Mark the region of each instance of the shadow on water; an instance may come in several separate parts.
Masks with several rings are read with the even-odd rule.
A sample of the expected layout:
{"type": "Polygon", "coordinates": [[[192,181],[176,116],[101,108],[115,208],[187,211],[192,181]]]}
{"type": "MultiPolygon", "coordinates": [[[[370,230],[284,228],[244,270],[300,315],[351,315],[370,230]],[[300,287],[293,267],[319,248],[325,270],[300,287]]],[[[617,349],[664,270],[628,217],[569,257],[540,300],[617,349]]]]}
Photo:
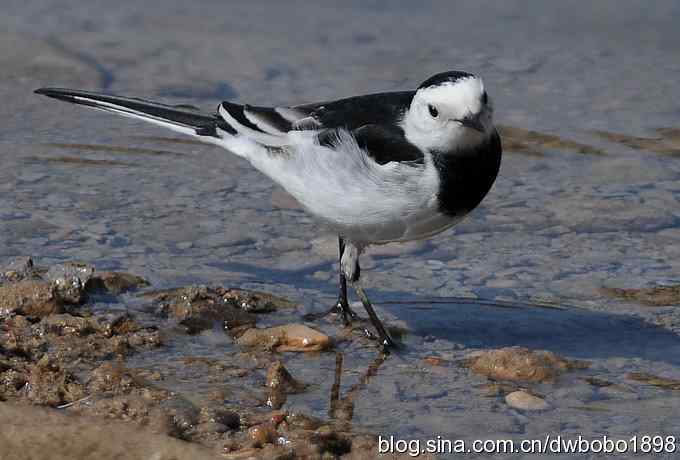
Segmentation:
{"type": "MultiPolygon", "coordinates": [[[[638,317],[597,312],[575,307],[559,308],[543,308],[528,304],[511,306],[500,306],[475,303],[460,299],[447,305],[439,303],[431,305],[411,304],[406,300],[389,308],[390,312],[406,322],[415,335],[425,337],[430,336],[460,343],[468,347],[495,348],[509,346],[522,346],[534,349],[544,349],[581,359],[636,358],[680,364],[680,337],[668,330],[648,323],[638,317]]],[[[378,298],[376,304],[381,305],[378,298]]]]}
{"type": "MultiPolygon", "coordinates": [[[[580,359],[637,358],[680,365],[680,337],[667,329],[651,324],[641,318],[629,315],[605,313],[569,305],[543,305],[526,303],[458,298],[427,298],[415,296],[402,292],[388,292],[371,289],[368,293],[375,304],[406,323],[412,338],[422,339],[432,337],[458,343],[470,348],[495,348],[509,346],[521,346],[533,349],[543,349],[580,359]]],[[[252,275],[254,283],[258,280],[270,280],[319,290],[330,298],[336,295],[334,283],[319,281],[307,275],[328,265],[306,267],[300,270],[275,270],[241,264],[228,264],[230,269],[235,269],[252,275]]]]}

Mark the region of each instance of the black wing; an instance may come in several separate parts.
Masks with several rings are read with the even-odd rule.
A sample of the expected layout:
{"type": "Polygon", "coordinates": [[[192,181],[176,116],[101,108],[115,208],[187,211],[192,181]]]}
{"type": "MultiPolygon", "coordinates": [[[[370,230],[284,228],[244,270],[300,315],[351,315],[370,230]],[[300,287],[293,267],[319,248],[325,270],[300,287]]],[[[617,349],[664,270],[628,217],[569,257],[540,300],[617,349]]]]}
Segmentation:
{"type": "Polygon", "coordinates": [[[262,137],[263,144],[272,140],[266,135],[280,135],[293,130],[318,130],[318,140],[321,145],[335,147],[339,144],[338,129],[348,130],[355,138],[358,144],[377,163],[384,164],[394,161],[403,162],[422,163],[424,158],[423,153],[406,139],[399,123],[409,106],[414,95],[414,91],[406,91],[365,95],[332,101],[289,107],[258,107],[224,102],[221,107],[228,112],[232,119],[226,121],[237,128],[248,128],[244,133],[255,139],[262,137]]]}
{"type": "MultiPolygon", "coordinates": [[[[392,162],[410,163],[414,165],[423,163],[424,159],[423,152],[405,138],[403,130],[395,125],[382,125],[368,124],[351,131],[359,146],[377,163],[382,165],[392,162]]],[[[322,130],[318,135],[319,144],[333,148],[340,143],[338,130],[343,128],[322,130]]]]}
{"type": "Polygon", "coordinates": [[[396,125],[408,108],[414,95],[414,91],[381,93],[359,96],[337,100],[289,107],[261,107],[224,102],[220,105],[235,121],[252,131],[269,134],[282,134],[292,130],[320,130],[342,128],[352,131],[365,125],[382,125],[387,126],[396,125]]]}
{"type": "Polygon", "coordinates": [[[352,131],[365,125],[395,125],[403,116],[408,109],[415,93],[414,91],[371,94],[347,98],[334,101],[302,105],[292,108],[306,114],[305,118],[300,120],[300,129],[307,129],[311,128],[322,129],[344,128],[352,131]]]}

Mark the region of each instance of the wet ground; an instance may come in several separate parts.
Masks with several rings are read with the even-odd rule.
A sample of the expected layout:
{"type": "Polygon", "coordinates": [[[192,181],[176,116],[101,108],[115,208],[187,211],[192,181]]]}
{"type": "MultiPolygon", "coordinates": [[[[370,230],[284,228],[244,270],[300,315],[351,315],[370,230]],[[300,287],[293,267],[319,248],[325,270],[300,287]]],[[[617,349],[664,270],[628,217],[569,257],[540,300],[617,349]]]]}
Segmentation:
{"type": "MultiPolygon", "coordinates": [[[[680,134],[677,77],[680,70],[678,8],[676,2],[601,2],[586,9],[582,3],[488,2],[452,6],[449,2],[313,2],[200,2],[57,2],[7,2],[0,18],[0,153],[0,259],[3,266],[17,256],[31,256],[41,268],[78,260],[95,266],[98,272],[122,271],[141,276],[151,284],[137,292],[90,297],[85,306],[66,312],[76,317],[128,312],[141,327],[153,327],[162,337],[161,346],[139,342],[93,360],[73,376],[83,387],[51,405],[68,404],[90,395],[89,372],[109,362],[153,377],[153,389],[178,393],[196,407],[216,407],[215,392],[251,385],[257,389],[249,402],[241,391],[217,400],[262,414],[267,369],[276,357],[305,388],[288,395],[281,410],[351,425],[341,427],[356,436],[383,434],[407,438],[530,438],[552,433],[575,436],[679,433],[680,264],[680,134]],[[326,351],[293,354],[270,347],[256,355],[221,328],[197,330],[160,310],[156,299],[139,293],[196,285],[263,290],[290,300],[296,307],[258,315],[258,327],[303,322],[303,314],[327,308],[335,296],[335,240],[271,182],[234,156],[149,126],[33,96],[35,87],[57,86],[99,90],[213,109],[222,98],[257,104],[309,102],[365,92],[414,87],[431,74],[454,67],[482,74],[494,102],[506,150],[498,181],[482,205],[463,224],[428,241],[372,249],[363,259],[363,279],[383,319],[401,331],[404,350],[383,362],[372,344],[326,320],[304,323],[336,339],[326,351]],[[472,353],[512,346],[553,352],[570,361],[587,361],[590,366],[562,366],[549,382],[492,374],[492,381],[465,365],[472,353]],[[540,410],[529,410],[507,394],[527,390],[548,404],[540,410]],[[238,378],[196,365],[202,359],[221,369],[251,369],[238,378]]],[[[217,439],[193,438],[211,449],[224,449],[232,430],[217,439]]],[[[49,305],[43,319],[11,311],[40,325],[56,313],[49,305]]],[[[91,400],[59,410],[77,412],[91,400]]],[[[42,356],[29,357],[26,365],[37,366],[42,356]]]]}

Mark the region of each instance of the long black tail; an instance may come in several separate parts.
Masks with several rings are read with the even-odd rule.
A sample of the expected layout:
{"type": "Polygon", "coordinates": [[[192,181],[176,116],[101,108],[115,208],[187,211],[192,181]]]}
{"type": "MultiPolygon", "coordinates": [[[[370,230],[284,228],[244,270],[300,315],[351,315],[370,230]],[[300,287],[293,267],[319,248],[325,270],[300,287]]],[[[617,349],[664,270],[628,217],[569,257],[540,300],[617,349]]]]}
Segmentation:
{"type": "Polygon", "coordinates": [[[186,106],[173,106],[137,99],[77,90],[54,88],[39,88],[35,93],[72,103],[78,104],[132,118],[138,119],[171,129],[175,131],[190,135],[218,137],[217,128],[230,132],[234,131],[223,119],[216,114],[205,114],[186,106]]]}

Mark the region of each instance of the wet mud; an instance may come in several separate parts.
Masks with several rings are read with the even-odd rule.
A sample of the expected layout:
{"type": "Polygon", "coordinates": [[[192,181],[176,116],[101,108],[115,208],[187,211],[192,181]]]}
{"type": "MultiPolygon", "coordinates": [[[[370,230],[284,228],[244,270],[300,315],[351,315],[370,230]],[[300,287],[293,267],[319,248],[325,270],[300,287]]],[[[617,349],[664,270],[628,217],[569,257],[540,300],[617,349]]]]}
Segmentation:
{"type": "MultiPolygon", "coordinates": [[[[0,431],[3,453],[18,452],[29,442],[45,443],[50,436],[70,436],[81,425],[98,425],[98,429],[79,429],[83,443],[96,443],[104,458],[114,458],[119,449],[105,439],[89,440],[104,428],[113,436],[137,430],[108,420],[126,421],[143,430],[132,439],[149,438],[149,446],[133,445],[129,458],[153,454],[155,458],[168,458],[189,452],[202,458],[260,459],[314,458],[373,459],[377,448],[375,434],[351,423],[351,414],[321,418],[284,408],[288,395],[316,390],[293,376],[280,359],[287,353],[333,353],[333,340],[306,324],[294,323],[258,328],[259,317],[292,311],[296,305],[282,297],[252,290],[196,286],[153,292],[145,279],[125,272],[98,272],[92,265],[68,262],[46,268],[35,266],[30,258],[19,258],[2,269],[0,289],[0,399],[4,414],[20,414],[14,422],[0,431]],[[194,335],[213,329],[238,347],[218,358],[178,354],[181,364],[198,386],[207,381],[210,388],[203,398],[197,398],[190,383],[182,393],[167,385],[162,371],[130,365],[131,357],[157,353],[168,345],[169,337],[194,335]],[[132,291],[145,305],[140,313],[96,311],[91,307],[102,297],[118,296],[132,291]],[[190,443],[186,446],[170,442],[171,449],[156,447],[162,435],[190,443]],[[32,417],[59,421],[59,427],[31,423],[32,417]],[[22,408],[27,405],[50,407],[54,413],[22,408]]],[[[81,455],[76,439],[67,441],[51,459],[81,455]]]]}

